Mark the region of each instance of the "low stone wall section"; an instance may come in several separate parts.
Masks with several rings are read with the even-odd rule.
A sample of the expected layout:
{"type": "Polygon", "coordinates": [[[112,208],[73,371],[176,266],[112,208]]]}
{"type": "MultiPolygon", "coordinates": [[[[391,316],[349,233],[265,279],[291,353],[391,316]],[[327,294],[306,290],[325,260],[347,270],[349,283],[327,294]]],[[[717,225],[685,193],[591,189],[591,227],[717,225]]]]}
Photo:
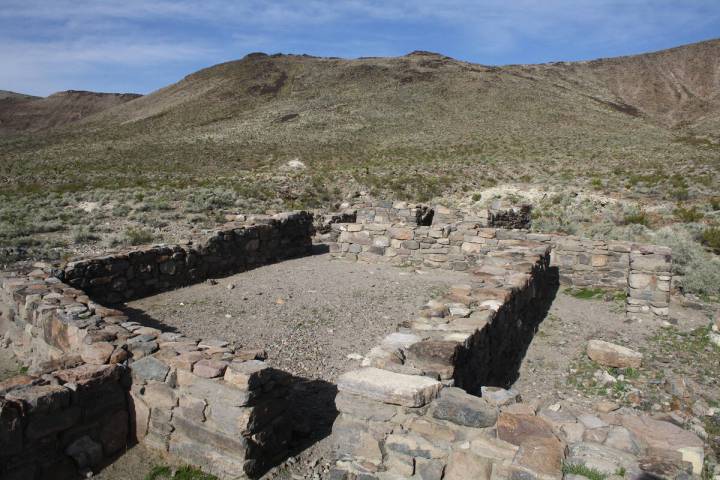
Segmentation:
{"type": "Polygon", "coordinates": [[[8,480],[76,479],[91,468],[104,463],[125,449],[128,443],[129,419],[127,404],[127,369],[118,365],[85,365],[76,368],[56,371],[42,378],[22,376],[0,383],[0,478],[8,480]]]}
{"type": "Polygon", "coordinates": [[[59,278],[76,288],[81,289],[100,302],[113,303],[139,298],[222,275],[239,272],[280,260],[309,254],[312,248],[313,218],[309,213],[301,212],[264,218],[252,217],[261,224],[249,225],[238,223],[227,224],[212,235],[196,243],[188,242],[184,245],[160,246],[132,250],[68,263],[58,274],[59,278]]]}
{"type": "Polygon", "coordinates": [[[450,224],[421,227],[404,224],[357,223],[337,224],[332,225],[339,233],[337,242],[330,244],[330,253],[337,257],[370,262],[385,262],[393,264],[464,271],[470,269],[490,253],[529,241],[541,243],[552,248],[551,265],[558,267],[561,284],[579,287],[597,287],[628,292],[627,313],[633,316],[665,317],[668,313],[671,278],[671,251],[668,247],[621,242],[593,240],[568,235],[534,233],[524,230],[511,230],[483,227],[474,222],[459,222],[450,224]]]}
{"type": "Polygon", "coordinates": [[[528,455],[518,454],[520,447],[490,434],[498,419],[497,406],[490,403],[496,393],[507,395],[503,389],[514,381],[526,350],[557,288],[549,263],[549,247],[536,242],[523,242],[486,256],[474,269],[467,284],[453,286],[443,298],[428,302],[419,313],[418,318],[388,336],[365,357],[363,368],[343,374],[338,383],[337,409],[340,413],[333,427],[333,445],[339,459],[331,478],[412,478],[442,479],[479,478],[509,478],[513,475],[527,475],[531,478],[562,478],[561,465],[565,455],[565,445],[553,435],[543,444],[544,465],[533,465],[528,455]]]}

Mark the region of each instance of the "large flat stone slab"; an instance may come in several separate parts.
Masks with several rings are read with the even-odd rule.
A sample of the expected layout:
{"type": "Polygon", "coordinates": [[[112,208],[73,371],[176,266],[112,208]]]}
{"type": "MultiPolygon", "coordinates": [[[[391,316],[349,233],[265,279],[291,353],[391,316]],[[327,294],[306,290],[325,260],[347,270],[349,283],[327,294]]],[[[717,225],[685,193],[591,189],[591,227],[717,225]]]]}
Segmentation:
{"type": "Polygon", "coordinates": [[[587,354],[590,359],[602,365],[607,366],[621,368],[640,368],[642,361],[644,355],[631,349],[625,347],[600,340],[590,340],[587,347],[587,354]]]}
{"type": "Polygon", "coordinates": [[[385,403],[413,407],[421,407],[436,398],[442,387],[441,383],[428,377],[395,373],[370,367],[349,372],[341,376],[338,382],[338,391],[350,393],[385,403]]]}

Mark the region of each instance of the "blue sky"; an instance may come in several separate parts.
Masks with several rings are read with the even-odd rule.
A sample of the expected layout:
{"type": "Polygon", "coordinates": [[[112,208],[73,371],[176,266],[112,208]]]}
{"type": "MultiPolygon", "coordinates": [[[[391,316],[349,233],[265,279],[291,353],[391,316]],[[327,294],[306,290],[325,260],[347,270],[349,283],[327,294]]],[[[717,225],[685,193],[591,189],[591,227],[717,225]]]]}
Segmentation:
{"type": "Polygon", "coordinates": [[[346,57],[402,55],[414,50],[430,50],[472,62],[492,65],[589,59],[639,53],[720,37],[720,0],[413,0],[297,0],[206,0],[202,1],[138,0],[0,0],[0,89],[43,95],[66,89],[147,93],[173,82],[198,69],[258,51],[346,57]]]}

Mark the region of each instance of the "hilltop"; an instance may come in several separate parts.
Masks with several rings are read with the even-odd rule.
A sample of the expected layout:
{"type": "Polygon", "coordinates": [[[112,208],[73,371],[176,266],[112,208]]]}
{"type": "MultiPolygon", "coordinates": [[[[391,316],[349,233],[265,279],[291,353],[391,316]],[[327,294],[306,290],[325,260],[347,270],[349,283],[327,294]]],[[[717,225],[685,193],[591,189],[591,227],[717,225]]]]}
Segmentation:
{"type": "Polygon", "coordinates": [[[125,94],[78,91],[70,90],[56,93],[44,98],[8,91],[0,91],[0,135],[5,135],[23,132],[34,132],[62,126],[75,122],[91,115],[139,97],[139,94],[125,94]]]}

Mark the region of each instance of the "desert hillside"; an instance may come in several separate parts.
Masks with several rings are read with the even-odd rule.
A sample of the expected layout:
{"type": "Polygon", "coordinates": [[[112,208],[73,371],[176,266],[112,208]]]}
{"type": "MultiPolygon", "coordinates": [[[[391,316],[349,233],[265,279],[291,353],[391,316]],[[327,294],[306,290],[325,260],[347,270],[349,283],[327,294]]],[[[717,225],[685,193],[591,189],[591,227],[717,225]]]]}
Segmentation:
{"type": "MultiPolygon", "coordinates": [[[[595,236],[635,238],[678,222],[687,223],[692,241],[720,245],[720,105],[720,39],[648,54],[580,62],[558,62],[536,65],[486,66],[460,61],[436,53],[417,51],[401,57],[346,59],[259,53],[204,69],[144,97],[67,92],[41,99],[5,93],[0,97],[0,187],[7,208],[0,211],[0,243],[23,245],[34,242],[52,246],[58,230],[68,239],[67,225],[91,225],[97,232],[131,228],[143,238],[171,238],[188,227],[211,226],[223,220],[222,211],[258,211],[327,207],[362,190],[377,197],[475,206],[499,196],[515,202],[524,197],[534,203],[537,229],[595,236]]],[[[105,236],[79,231],[76,238],[90,244],[105,236]]]]}
{"type": "Polygon", "coordinates": [[[141,95],[133,94],[102,93],[81,91],[69,91],[59,92],[44,98],[6,91],[0,91],[0,135],[6,135],[15,133],[39,131],[72,123],[99,112],[139,97],[141,95]]]}

